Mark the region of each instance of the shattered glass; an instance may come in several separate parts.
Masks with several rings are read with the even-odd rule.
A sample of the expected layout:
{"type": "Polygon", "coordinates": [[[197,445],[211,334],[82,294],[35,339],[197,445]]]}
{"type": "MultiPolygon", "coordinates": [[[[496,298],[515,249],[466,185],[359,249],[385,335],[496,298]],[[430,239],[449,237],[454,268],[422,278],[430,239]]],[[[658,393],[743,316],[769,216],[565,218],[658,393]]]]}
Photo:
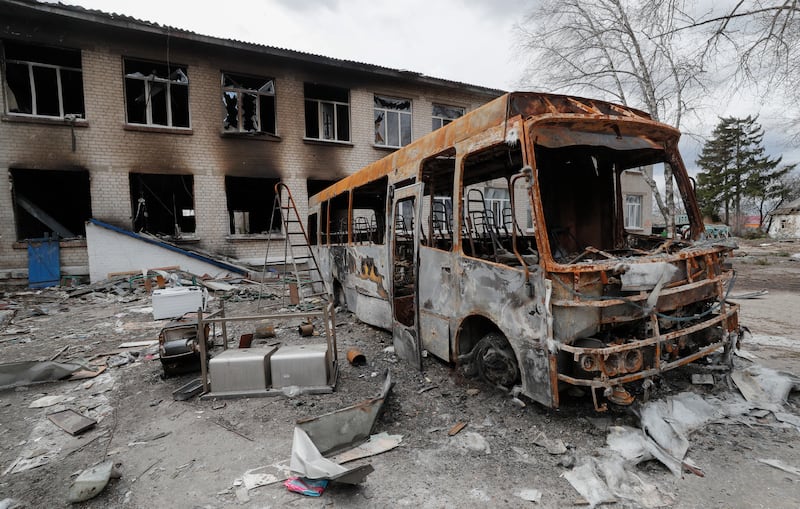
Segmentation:
{"type": "Polygon", "coordinates": [[[223,101],[226,111],[226,115],[223,120],[223,129],[232,132],[247,132],[251,133],[264,132],[276,134],[275,128],[276,122],[275,116],[274,81],[269,78],[259,78],[222,72],[223,101]]]}

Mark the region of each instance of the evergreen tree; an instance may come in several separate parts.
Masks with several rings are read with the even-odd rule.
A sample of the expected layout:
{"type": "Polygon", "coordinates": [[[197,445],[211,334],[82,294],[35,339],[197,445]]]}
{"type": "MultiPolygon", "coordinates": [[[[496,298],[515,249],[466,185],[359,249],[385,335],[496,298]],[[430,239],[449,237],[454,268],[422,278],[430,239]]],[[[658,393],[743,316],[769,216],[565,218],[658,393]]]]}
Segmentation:
{"type": "Polygon", "coordinates": [[[721,118],[711,137],[704,145],[697,163],[703,170],[698,175],[697,197],[703,214],[722,219],[725,223],[733,226],[734,233],[740,233],[743,216],[742,206],[745,199],[754,199],[758,204],[763,222],[765,204],[770,200],[781,195],[781,177],[790,171],[794,166],[779,167],[782,157],[774,158],[766,157],[763,145],[764,131],[753,116],[744,118],[730,117],[721,118]]]}

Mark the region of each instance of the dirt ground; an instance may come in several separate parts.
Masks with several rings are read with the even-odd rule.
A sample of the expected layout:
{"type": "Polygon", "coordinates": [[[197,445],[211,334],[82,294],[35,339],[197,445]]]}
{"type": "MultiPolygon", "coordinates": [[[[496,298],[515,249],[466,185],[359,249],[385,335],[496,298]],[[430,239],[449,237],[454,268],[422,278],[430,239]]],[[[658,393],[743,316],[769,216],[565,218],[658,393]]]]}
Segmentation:
{"type": "MultiPolygon", "coordinates": [[[[71,479],[80,471],[106,459],[114,459],[122,473],[100,495],[76,507],[172,508],[269,507],[585,507],[580,496],[563,476],[581,456],[592,456],[605,443],[608,425],[638,425],[631,409],[596,413],[588,396],[566,398],[559,410],[549,410],[531,402],[521,409],[507,394],[468,379],[448,365],[426,357],[422,373],[408,367],[384,349],[392,344],[389,333],[365,325],[346,312],[337,315],[338,350],[342,359],[336,391],[331,394],[225,400],[174,401],[171,392],[198,375],[164,378],[160,361],[140,348],[128,349],[136,361],[112,368],[94,379],[39,384],[0,392],[0,502],[9,497],[26,507],[65,507],[71,479]],[[400,447],[365,460],[375,468],[361,486],[331,485],[319,499],[288,492],[281,482],[246,491],[241,482],[247,470],[289,460],[295,420],[346,406],[379,394],[384,370],[390,369],[395,383],[375,430],[403,436],[400,447]],[[71,408],[99,421],[96,427],[75,437],[54,426],[45,416],[61,408],[71,408]],[[535,444],[542,435],[565,442],[567,453],[554,455],[535,444]],[[362,350],[368,361],[364,367],[350,366],[343,354],[353,346],[362,350]],[[42,396],[64,396],[62,403],[44,408],[28,408],[42,396]],[[42,462],[41,466],[17,472],[8,471],[22,459],[42,462]],[[539,503],[524,500],[517,495],[528,488],[542,491],[539,503]],[[461,433],[449,437],[448,430],[459,421],[468,423],[461,433]]],[[[800,469],[800,428],[782,425],[769,413],[744,421],[711,423],[691,434],[689,455],[706,475],[677,478],[655,460],[638,465],[640,474],[674,497],[675,508],[800,508],[800,477],[758,462],[768,457],[800,469]]],[[[78,359],[119,352],[121,342],[155,340],[165,321],[152,321],[149,297],[143,293],[96,292],[73,298],[62,289],[34,291],[9,289],[0,296],[0,314],[14,319],[0,324],[0,358],[3,363],[23,360],[78,359]]],[[[742,304],[741,322],[753,332],[741,345],[758,363],[800,376],[800,263],[790,257],[800,251],[800,242],[741,241],[733,261],[738,277],[730,298],[742,304]],[[758,298],[737,300],[737,296],[763,289],[769,292],[758,298]]],[[[691,385],[691,374],[703,370],[690,365],[656,381],[655,397],[665,397],[686,390],[720,396],[737,391],[720,372],[715,386],[691,385]]],[[[225,305],[229,315],[247,315],[258,311],[256,301],[230,299],[225,305]]],[[[784,411],[800,416],[800,394],[793,392],[784,411]]],[[[296,336],[297,323],[279,323],[278,338],[296,336]]],[[[232,340],[253,327],[240,323],[227,331],[232,340]]],[[[607,507],[637,507],[620,501],[607,507]]],[[[212,308],[220,302],[219,294],[211,302],[212,308]]],[[[737,365],[751,362],[737,357],[737,365]]]]}

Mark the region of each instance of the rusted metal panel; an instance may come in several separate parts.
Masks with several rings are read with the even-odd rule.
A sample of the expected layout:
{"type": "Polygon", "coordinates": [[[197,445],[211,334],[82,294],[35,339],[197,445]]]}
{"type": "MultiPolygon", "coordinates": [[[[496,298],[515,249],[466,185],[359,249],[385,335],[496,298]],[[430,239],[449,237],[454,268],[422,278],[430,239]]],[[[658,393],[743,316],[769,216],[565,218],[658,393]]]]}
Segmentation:
{"type": "Polygon", "coordinates": [[[421,246],[420,250],[419,277],[419,299],[422,341],[423,347],[430,352],[440,358],[451,360],[449,320],[452,315],[452,310],[459,307],[460,296],[459,287],[453,268],[455,264],[453,253],[421,246]]]}
{"type": "Polygon", "coordinates": [[[556,388],[551,384],[550,357],[555,346],[546,341],[547,325],[544,280],[539,269],[535,268],[526,282],[524,270],[478,259],[463,257],[458,259],[456,278],[461,296],[458,306],[452,314],[457,317],[482,316],[498,326],[516,353],[521,373],[522,393],[534,400],[550,407],[554,404],[556,388]]]}
{"type": "Polygon", "coordinates": [[[328,256],[319,256],[321,273],[330,280],[331,289],[335,279],[341,284],[348,307],[360,320],[371,325],[387,329],[391,329],[391,306],[389,300],[387,274],[389,273],[386,262],[386,245],[353,245],[351,246],[332,246],[328,252],[328,256]]]}
{"type": "Polygon", "coordinates": [[[393,382],[389,371],[387,369],[381,392],[378,396],[358,403],[354,405],[315,417],[301,419],[297,421],[296,425],[307,433],[322,454],[332,454],[356,445],[367,440],[375,426],[376,421],[391,390],[393,382]]]}

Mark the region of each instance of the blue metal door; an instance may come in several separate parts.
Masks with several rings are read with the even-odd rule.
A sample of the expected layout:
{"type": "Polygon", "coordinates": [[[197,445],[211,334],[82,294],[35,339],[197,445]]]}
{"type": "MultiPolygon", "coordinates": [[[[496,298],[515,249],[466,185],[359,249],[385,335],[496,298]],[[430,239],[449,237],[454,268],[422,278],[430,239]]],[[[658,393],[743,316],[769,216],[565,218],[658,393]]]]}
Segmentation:
{"type": "Polygon", "coordinates": [[[45,238],[41,239],[28,239],[28,276],[30,288],[42,288],[59,285],[60,280],[60,263],[59,242],[57,238],[45,238]]]}

